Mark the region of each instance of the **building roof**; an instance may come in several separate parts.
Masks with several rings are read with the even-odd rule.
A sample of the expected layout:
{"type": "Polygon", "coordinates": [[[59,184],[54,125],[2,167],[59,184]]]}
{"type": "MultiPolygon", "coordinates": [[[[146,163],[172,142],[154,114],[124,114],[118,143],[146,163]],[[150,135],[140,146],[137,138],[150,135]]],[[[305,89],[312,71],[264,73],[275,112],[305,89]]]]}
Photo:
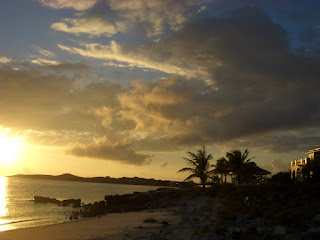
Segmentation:
{"type": "Polygon", "coordinates": [[[272,173],[268,171],[257,166],[256,167],[256,174],[259,175],[268,175],[272,173]]]}
{"type": "Polygon", "coordinates": [[[313,149],[312,149],[305,153],[305,154],[309,154],[320,151],[320,147],[318,147],[313,149]]]}

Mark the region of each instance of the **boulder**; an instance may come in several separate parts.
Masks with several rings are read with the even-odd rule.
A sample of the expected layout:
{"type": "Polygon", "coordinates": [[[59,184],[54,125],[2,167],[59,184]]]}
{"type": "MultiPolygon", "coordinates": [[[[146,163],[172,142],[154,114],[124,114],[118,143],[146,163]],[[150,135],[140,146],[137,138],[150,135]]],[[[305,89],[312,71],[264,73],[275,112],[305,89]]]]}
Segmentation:
{"type": "Polygon", "coordinates": [[[274,230],[274,235],[281,236],[286,236],[287,232],[286,233],[286,229],[285,227],[281,225],[277,225],[274,230]]]}
{"type": "Polygon", "coordinates": [[[81,199],[69,199],[60,201],[55,198],[44,197],[40,196],[34,196],[34,202],[37,203],[50,203],[57,204],[61,206],[71,206],[76,208],[81,207],[81,199]]]}
{"type": "Polygon", "coordinates": [[[54,198],[45,197],[39,196],[34,196],[34,202],[37,203],[52,203],[60,205],[61,203],[60,201],[54,198]]]}
{"type": "Polygon", "coordinates": [[[92,203],[83,206],[82,210],[80,210],[80,212],[81,216],[86,217],[92,217],[106,214],[107,210],[105,201],[101,201],[99,202],[95,202],[94,204],[90,204],[92,203]]]}
{"type": "Polygon", "coordinates": [[[81,207],[81,199],[68,199],[61,201],[61,206],[73,206],[71,207],[77,208],[81,207]]]}

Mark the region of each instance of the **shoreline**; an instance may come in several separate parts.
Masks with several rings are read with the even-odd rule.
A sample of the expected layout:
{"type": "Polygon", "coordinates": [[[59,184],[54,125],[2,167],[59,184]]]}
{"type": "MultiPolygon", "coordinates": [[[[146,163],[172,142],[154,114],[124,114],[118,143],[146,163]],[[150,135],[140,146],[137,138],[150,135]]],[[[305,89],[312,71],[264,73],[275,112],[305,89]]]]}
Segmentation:
{"type": "Polygon", "coordinates": [[[168,222],[170,224],[174,224],[180,221],[180,217],[176,215],[175,217],[169,209],[160,209],[152,211],[129,212],[123,213],[111,213],[104,216],[89,218],[85,218],[78,220],[68,222],[64,222],[50,225],[17,229],[0,232],[0,239],[5,240],[29,239],[36,240],[40,240],[44,239],[49,240],[72,240],[87,239],[85,240],[94,239],[104,239],[112,235],[121,235],[123,231],[136,228],[145,228],[151,223],[143,223],[144,220],[149,219],[156,219],[157,222],[151,225],[161,228],[161,226],[163,221],[168,222]]]}
{"type": "Polygon", "coordinates": [[[190,239],[204,224],[208,224],[214,216],[212,213],[216,211],[220,204],[216,201],[212,202],[209,197],[203,194],[198,195],[199,190],[190,195],[177,192],[172,192],[172,196],[168,198],[156,199],[161,201],[156,204],[157,208],[144,209],[140,211],[111,212],[101,216],[86,218],[82,218],[78,220],[46,226],[33,227],[0,232],[0,240],[15,240],[19,239],[34,240],[41,240],[43,239],[50,240],[119,240],[154,239],[152,240],[168,239],[183,240],[190,239]]]}
{"type": "Polygon", "coordinates": [[[158,194],[157,192],[139,195],[144,198],[153,194],[153,198],[140,202],[136,194],[110,197],[106,199],[111,204],[110,208],[105,208],[104,202],[92,206],[101,207],[98,212],[108,209],[113,211],[104,216],[93,217],[55,225],[0,232],[0,240],[14,240],[21,239],[39,240],[43,239],[50,240],[136,240],[141,239],[164,240],[208,240],[215,239],[219,240],[230,239],[320,239],[320,209],[317,198],[313,194],[319,192],[320,185],[269,185],[239,187],[231,185],[218,185],[210,189],[205,190],[198,188],[169,192],[158,194]],[[135,205],[131,205],[133,200],[140,208],[143,204],[144,209],[137,210],[135,205]],[[296,208],[298,203],[300,208],[296,208]],[[113,204],[117,205],[116,209],[113,204]]]}

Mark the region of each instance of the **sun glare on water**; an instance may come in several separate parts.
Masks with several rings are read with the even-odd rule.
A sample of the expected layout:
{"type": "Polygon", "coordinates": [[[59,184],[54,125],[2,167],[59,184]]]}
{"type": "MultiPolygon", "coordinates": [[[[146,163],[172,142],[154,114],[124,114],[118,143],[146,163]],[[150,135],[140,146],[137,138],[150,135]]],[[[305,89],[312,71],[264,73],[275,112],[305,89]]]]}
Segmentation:
{"type": "Polygon", "coordinates": [[[20,148],[21,143],[19,138],[13,137],[9,137],[5,135],[1,134],[0,135],[0,163],[5,164],[12,164],[17,157],[18,155],[21,151],[21,146],[20,148]]]}

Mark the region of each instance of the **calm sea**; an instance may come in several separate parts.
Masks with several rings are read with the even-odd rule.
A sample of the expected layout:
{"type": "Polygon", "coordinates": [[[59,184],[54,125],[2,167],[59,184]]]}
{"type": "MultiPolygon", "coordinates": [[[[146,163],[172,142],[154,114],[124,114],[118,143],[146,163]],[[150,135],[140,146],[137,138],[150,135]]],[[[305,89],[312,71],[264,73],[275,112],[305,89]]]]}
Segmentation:
{"type": "Polygon", "coordinates": [[[69,216],[75,209],[71,207],[64,207],[53,204],[48,204],[34,203],[32,200],[35,195],[53,198],[60,200],[74,198],[80,198],[83,202],[87,203],[104,200],[104,195],[133,193],[135,191],[143,192],[156,189],[159,187],[153,186],[126,185],[118,184],[92,183],[65,181],[45,180],[30,179],[24,178],[0,177],[0,231],[29,227],[54,224],[61,222],[68,221],[69,216]]]}

